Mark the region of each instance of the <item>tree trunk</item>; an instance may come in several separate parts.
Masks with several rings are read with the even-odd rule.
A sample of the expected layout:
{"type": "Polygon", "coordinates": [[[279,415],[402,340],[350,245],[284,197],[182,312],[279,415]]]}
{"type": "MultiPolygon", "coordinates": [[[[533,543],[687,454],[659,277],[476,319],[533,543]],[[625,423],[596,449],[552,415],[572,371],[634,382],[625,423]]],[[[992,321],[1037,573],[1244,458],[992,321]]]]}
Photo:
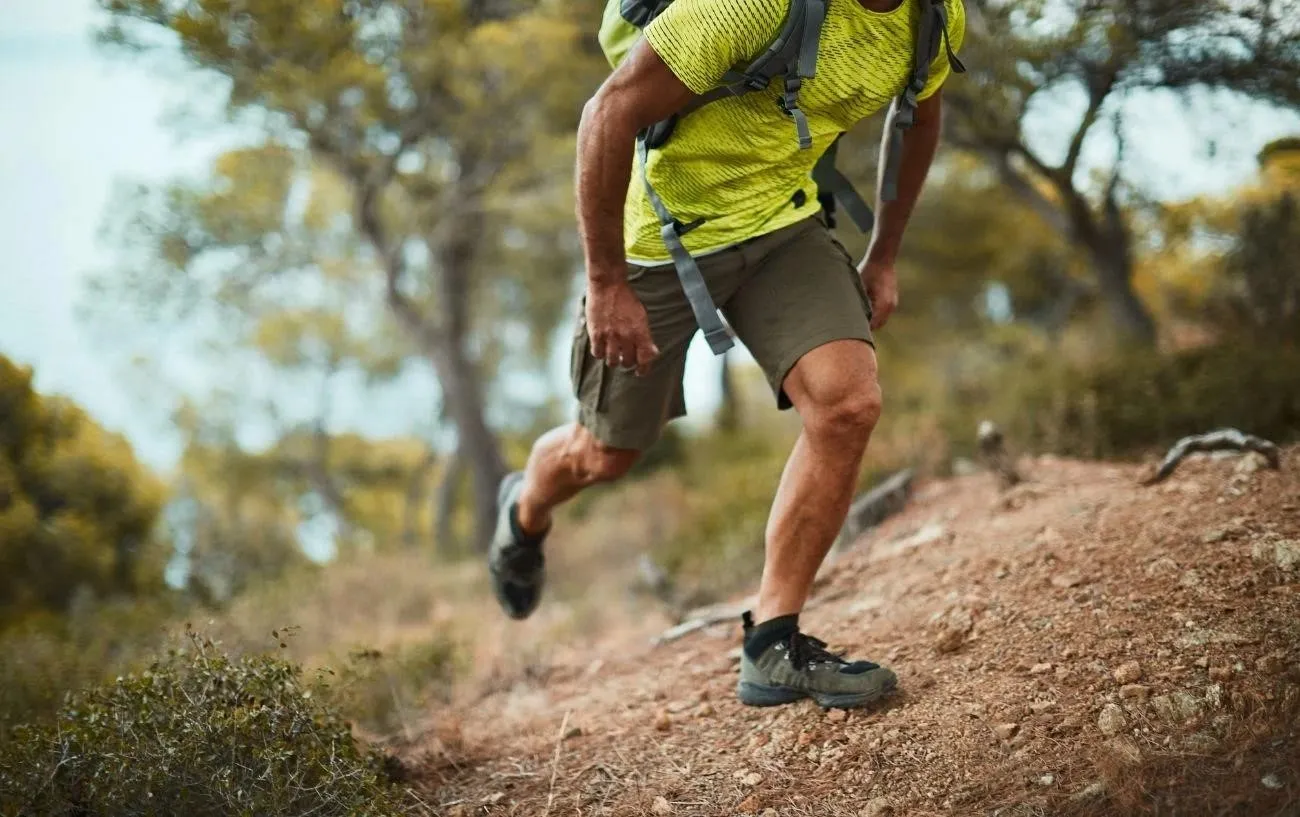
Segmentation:
{"type": "Polygon", "coordinates": [[[1114,248],[1089,246],[1088,250],[1101,295],[1113,323],[1127,339],[1149,346],[1156,341],[1156,328],[1152,316],[1137,295],[1132,285],[1132,260],[1127,253],[1116,252],[1114,248]]]}
{"type": "Polygon", "coordinates": [[[437,489],[434,511],[435,527],[435,547],[439,553],[448,554],[456,552],[456,535],[454,525],[454,515],[456,494],[464,475],[465,464],[458,450],[447,462],[437,489]]]}

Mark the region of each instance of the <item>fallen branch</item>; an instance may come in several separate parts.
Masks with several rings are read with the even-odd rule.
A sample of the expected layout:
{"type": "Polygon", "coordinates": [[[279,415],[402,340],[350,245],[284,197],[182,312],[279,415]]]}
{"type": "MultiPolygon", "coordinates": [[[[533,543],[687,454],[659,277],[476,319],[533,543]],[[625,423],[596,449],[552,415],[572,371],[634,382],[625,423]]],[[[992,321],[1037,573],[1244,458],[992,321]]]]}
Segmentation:
{"type": "Polygon", "coordinates": [[[1206,434],[1185,437],[1177,442],[1170,450],[1154,475],[1141,481],[1142,485],[1152,485],[1162,481],[1172,474],[1185,457],[1192,453],[1222,450],[1251,451],[1259,453],[1265,457],[1270,467],[1275,470],[1279,469],[1281,464],[1280,452],[1277,445],[1265,439],[1243,433],[1235,429],[1220,429],[1206,434]]]}
{"type": "Polygon", "coordinates": [[[910,496],[914,473],[910,468],[894,474],[855,500],[849,511],[844,524],[834,544],[833,550],[838,551],[854,541],[869,529],[878,525],[890,516],[902,510],[910,496]]]}
{"type": "Polygon", "coordinates": [[[566,710],[561,723],[556,743],[545,815],[550,815],[554,799],[559,760],[561,755],[561,748],[566,734],[568,721],[571,714],[571,710],[566,710]]]}

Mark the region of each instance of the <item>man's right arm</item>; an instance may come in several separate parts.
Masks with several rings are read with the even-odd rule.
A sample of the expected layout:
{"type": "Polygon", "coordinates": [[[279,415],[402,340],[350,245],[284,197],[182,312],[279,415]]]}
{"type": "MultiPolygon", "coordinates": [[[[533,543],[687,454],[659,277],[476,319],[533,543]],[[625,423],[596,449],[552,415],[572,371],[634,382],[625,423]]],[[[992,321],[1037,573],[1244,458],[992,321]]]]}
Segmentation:
{"type": "Polygon", "coordinates": [[[646,313],[627,283],[623,228],[623,210],[632,171],[635,138],[639,131],[678,112],[695,96],[642,38],[584,108],[578,133],[576,181],[577,214],[586,260],[588,298],[587,319],[593,354],[612,366],[635,365],[643,375],[658,352],[650,336],[646,313]]]}

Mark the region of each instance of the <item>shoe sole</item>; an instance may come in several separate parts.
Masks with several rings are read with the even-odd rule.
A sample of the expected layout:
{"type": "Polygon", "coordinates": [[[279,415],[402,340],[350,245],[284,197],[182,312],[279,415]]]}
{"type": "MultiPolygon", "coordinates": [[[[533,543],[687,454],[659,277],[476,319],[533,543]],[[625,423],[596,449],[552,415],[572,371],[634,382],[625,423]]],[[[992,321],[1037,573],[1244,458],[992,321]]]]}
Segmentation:
{"type": "MultiPolygon", "coordinates": [[[[522,610],[515,608],[509,599],[503,595],[503,591],[497,578],[493,574],[491,583],[494,595],[499,605],[509,618],[519,621],[529,618],[536,609],[536,602],[531,607],[522,610]]],[[[513,472],[506,475],[499,484],[497,510],[499,519],[502,510],[506,505],[508,497],[511,491],[523,478],[523,472],[513,472]]],[[[493,572],[489,562],[489,573],[493,572]]]]}
{"type": "Polygon", "coordinates": [[[758,707],[776,706],[795,702],[809,697],[823,709],[847,709],[861,707],[875,702],[896,688],[896,681],[889,681],[879,690],[861,693],[814,693],[782,686],[772,686],[751,682],[740,682],[737,687],[737,696],[742,704],[758,707]]]}

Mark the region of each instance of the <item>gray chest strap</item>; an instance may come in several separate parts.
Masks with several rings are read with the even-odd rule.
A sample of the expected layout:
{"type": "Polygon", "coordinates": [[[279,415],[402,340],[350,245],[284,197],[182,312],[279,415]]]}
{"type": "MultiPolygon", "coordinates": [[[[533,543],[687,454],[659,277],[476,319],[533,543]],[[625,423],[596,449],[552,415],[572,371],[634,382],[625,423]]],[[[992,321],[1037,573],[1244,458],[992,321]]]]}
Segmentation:
{"type": "Polygon", "coordinates": [[[710,348],[715,355],[721,355],[734,346],[734,340],[728,327],[721,319],[698,265],[681,241],[681,236],[690,229],[674,218],[650,182],[648,166],[648,150],[643,137],[638,137],[636,144],[643,182],[648,199],[660,222],[660,235],[672,258],[678,278],[698,324],[703,332],[710,348]]]}

